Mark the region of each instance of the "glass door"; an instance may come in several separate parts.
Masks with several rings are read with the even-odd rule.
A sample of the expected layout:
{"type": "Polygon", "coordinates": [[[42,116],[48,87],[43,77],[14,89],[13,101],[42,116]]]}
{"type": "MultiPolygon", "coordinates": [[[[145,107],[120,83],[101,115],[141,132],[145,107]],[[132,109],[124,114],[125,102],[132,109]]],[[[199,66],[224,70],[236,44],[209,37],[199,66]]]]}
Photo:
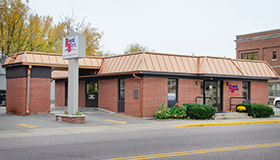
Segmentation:
{"type": "Polygon", "coordinates": [[[125,110],[125,79],[119,79],[119,83],[118,90],[119,93],[118,98],[118,112],[124,112],[125,110]]]}
{"type": "Polygon", "coordinates": [[[94,81],[87,81],[86,86],[86,107],[98,107],[98,81],[96,80],[94,81]]]}
{"type": "Polygon", "coordinates": [[[221,98],[221,81],[204,81],[204,94],[203,98],[204,104],[210,105],[214,107],[217,107],[218,111],[222,111],[221,98]]]}

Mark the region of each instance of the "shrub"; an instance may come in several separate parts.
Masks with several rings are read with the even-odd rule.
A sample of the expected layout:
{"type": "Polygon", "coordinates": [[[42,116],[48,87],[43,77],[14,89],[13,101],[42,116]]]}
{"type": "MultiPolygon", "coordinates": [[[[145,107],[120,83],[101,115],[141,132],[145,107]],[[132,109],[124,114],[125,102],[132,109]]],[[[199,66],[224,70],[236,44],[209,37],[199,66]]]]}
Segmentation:
{"type": "Polygon", "coordinates": [[[193,105],[195,104],[189,104],[191,105],[187,105],[187,107],[188,111],[187,111],[189,118],[194,119],[208,119],[212,118],[217,110],[213,107],[210,105],[203,105],[199,104],[193,105]]]}
{"type": "Polygon", "coordinates": [[[159,119],[165,119],[169,118],[169,115],[167,113],[165,108],[166,108],[164,104],[161,104],[161,105],[160,109],[156,110],[155,117],[159,119]]]}
{"type": "Polygon", "coordinates": [[[181,105],[181,107],[177,102],[175,105],[170,108],[164,109],[166,108],[164,104],[161,104],[161,108],[156,111],[155,116],[156,118],[161,119],[171,118],[178,119],[188,118],[193,119],[208,119],[212,118],[217,110],[213,107],[209,105],[204,105],[192,103],[186,103],[181,105]]]}
{"type": "Polygon", "coordinates": [[[266,106],[262,104],[252,104],[251,107],[251,113],[254,118],[267,118],[271,116],[272,115],[274,115],[274,112],[272,108],[268,106],[266,106]]]}
{"type": "Polygon", "coordinates": [[[181,118],[186,118],[187,115],[186,106],[181,105],[181,107],[177,102],[175,105],[170,108],[167,109],[167,113],[170,117],[171,118],[179,118],[183,119],[181,118]]]}

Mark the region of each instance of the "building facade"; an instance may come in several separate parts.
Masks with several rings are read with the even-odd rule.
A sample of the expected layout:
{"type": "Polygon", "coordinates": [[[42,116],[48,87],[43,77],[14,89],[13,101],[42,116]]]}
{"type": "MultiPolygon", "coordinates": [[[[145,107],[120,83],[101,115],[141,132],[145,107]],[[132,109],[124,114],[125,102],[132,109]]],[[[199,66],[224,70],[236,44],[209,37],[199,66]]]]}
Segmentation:
{"type": "MultiPolygon", "coordinates": [[[[278,75],[280,75],[280,29],[276,29],[278,30],[273,30],[253,33],[241,35],[237,35],[235,40],[236,44],[236,58],[239,59],[260,60],[265,61],[275,70],[278,75]]],[[[268,84],[268,98],[272,104],[275,97],[280,97],[280,81],[278,80],[270,80],[268,84]]]]}
{"type": "MultiPolygon", "coordinates": [[[[236,104],[246,102],[266,104],[268,95],[267,88],[269,79],[279,79],[276,73],[265,61],[236,60],[228,58],[211,57],[203,56],[191,56],[143,52],[137,53],[100,58],[98,57],[87,57],[79,60],[79,107],[96,107],[136,117],[153,117],[156,110],[160,108],[161,104],[170,107],[177,103],[181,104],[186,103],[196,103],[207,104],[218,108],[219,111],[226,111],[235,110],[236,104]]],[[[55,79],[55,107],[62,107],[67,106],[68,80],[67,66],[68,62],[62,59],[61,55],[40,53],[24,52],[9,56],[2,66],[6,67],[7,87],[7,113],[21,115],[29,114],[48,113],[50,110],[50,82],[55,79]]]]}

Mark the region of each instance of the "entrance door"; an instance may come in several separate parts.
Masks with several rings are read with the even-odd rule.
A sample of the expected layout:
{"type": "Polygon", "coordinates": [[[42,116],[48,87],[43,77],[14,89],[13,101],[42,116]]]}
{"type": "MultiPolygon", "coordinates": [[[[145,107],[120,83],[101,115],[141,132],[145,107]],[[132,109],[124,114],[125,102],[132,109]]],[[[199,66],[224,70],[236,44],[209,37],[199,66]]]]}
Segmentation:
{"type": "Polygon", "coordinates": [[[124,112],[125,110],[125,79],[119,79],[118,92],[119,92],[118,95],[118,112],[124,112]]]}
{"type": "Polygon", "coordinates": [[[204,81],[204,94],[203,98],[204,104],[210,105],[218,108],[218,111],[222,111],[221,94],[222,89],[221,88],[221,81],[204,81]]]}
{"type": "Polygon", "coordinates": [[[86,81],[86,107],[98,107],[98,81],[96,80],[94,81],[86,81]]]}

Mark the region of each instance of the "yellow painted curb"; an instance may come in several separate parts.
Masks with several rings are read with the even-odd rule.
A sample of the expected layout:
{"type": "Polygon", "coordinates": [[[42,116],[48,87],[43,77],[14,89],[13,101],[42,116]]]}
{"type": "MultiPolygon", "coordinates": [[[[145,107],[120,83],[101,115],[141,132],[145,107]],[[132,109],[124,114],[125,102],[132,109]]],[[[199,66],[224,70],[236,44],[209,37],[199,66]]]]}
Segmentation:
{"type": "Polygon", "coordinates": [[[265,121],[252,121],[236,122],[229,122],[213,123],[202,123],[192,124],[182,125],[176,126],[177,128],[190,127],[197,127],[210,126],[214,126],[229,125],[239,125],[252,124],[256,124],[271,123],[280,123],[280,120],[267,120],[265,121]]]}

